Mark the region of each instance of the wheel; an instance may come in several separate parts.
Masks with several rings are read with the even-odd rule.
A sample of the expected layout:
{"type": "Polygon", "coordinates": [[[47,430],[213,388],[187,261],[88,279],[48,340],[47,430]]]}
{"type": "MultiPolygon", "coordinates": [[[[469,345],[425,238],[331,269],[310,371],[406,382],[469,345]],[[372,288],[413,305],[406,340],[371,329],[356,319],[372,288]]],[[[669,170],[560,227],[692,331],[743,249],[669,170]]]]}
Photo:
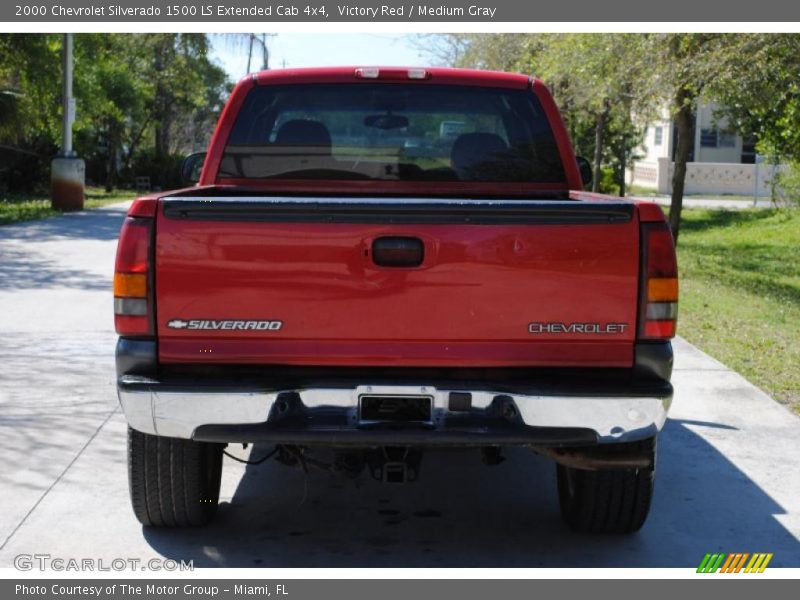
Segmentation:
{"type": "Polygon", "coordinates": [[[144,434],[128,427],[128,462],[129,490],[133,510],[137,518],[143,525],[161,527],[183,527],[205,525],[213,519],[217,510],[220,487],[222,464],[222,445],[144,434]]]}
{"type": "Polygon", "coordinates": [[[635,532],[641,528],[647,517],[650,507],[654,484],[656,449],[656,437],[639,442],[616,444],[620,451],[628,452],[639,449],[652,456],[652,468],[640,469],[591,471],[557,465],[558,494],[562,518],[573,529],[578,532],[618,534],[635,532]]]}

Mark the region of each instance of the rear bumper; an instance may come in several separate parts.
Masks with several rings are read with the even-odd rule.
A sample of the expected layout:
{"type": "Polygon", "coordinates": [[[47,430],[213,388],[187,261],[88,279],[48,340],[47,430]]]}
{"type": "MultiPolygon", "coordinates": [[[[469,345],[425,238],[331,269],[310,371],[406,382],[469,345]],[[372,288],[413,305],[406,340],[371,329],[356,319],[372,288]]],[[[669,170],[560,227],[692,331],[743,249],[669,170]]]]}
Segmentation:
{"type": "Polygon", "coordinates": [[[633,368],[612,370],[586,369],[346,368],[264,366],[242,369],[225,365],[187,366],[158,365],[156,341],[120,338],[117,347],[118,398],[130,426],[144,433],[209,442],[265,442],[285,444],[341,446],[467,446],[512,445],[566,446],[634,441],[655,435],[664,426],[673,393],[669,380],[672,366],[671,344],[637,344],[633,368]],[[403,425],[360,421],[359,400],[364,395],[429,396],[430,416],[428,422],[403,425]]]}
{"type": "Polygon", "coordinates": [[[145,433],[210,442],[263,442],[304,445],[355,446],[407,445],[418,446],[457,446],[524,445],[561,446],[634,441],[655,435],[663,427],[672,398],[671,387],[667,386],[650,395],[613,396],[551,395],[474,389],[470,390],[408,385],[361,385],[349,388],[313,388],[269,391],[252,388],[205,388],[168,385],[144,377],[126,376],[118,384],[120,402],[130,426],[145,433]],[[378,395],[429,396],[433,402],[430,422],[412,424],[362,423],[359,419],[359,400],[363,394],[378,395]],[[453,406],[454,393],[461,401],[469,394],[469,405],[453,406]]]}

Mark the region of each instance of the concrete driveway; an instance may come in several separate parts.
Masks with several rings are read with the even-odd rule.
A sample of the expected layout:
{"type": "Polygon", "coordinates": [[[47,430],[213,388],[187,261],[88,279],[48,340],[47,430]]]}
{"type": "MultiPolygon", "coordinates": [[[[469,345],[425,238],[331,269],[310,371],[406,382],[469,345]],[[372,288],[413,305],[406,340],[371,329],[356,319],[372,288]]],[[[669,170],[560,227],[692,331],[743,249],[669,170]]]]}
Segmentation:
{"type": "MultiPolygon", "coordinates": [[[[113,207],[0,229],[0,452],[4,458],[0,474],[0,567],[11,566],[16,554],[46,553],[63,558],[146,558],[158,556],[194,561],[195,567],[381,566],[592,567],[613,566],[694,567],[706,552],[774,552],[773,566],[800,567],[800,419],[726,367],[679,338],[676,342],[675,403],[659,447],[659,473],[652,515],[640,533],[626,537],[577,536],[564,528],[558,515],[553,464],[529,452],[515,449],[499,467],[485,467],[475,451],[428,453],[418,483],[394,488],[364,478],[352,481],[321,472],[304,473],[270,462],[249,468],[226,458],[219,518],[212,526],[198,530],[159,531],[140,528],[129,509],[125,457],[125,424],[117,405],[114,388],[111,280],[115,242],[125,207],[113,207]]],[[[261,456],[269,448],[255,447],[252,456],[261,456]]]]}

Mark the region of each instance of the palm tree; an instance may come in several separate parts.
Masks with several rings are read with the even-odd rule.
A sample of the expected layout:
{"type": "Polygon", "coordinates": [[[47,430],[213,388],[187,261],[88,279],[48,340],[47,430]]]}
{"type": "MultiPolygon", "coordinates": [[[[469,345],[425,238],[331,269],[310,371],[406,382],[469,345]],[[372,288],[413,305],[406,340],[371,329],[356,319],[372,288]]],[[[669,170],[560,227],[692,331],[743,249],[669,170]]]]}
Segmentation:
{"type": "Polygon", "coordinates": [[[226,45],[236,51],[247,51],[247,68],[245,74],[249,74],[253,65],[254,51],[257,57],[258,47],[260,45],[261,55],[261,66],[256,62],[256,69],[269,69],[269,55],[268,38],[277,36],[277,34],[234,33],[225,33],[223,34],[210,34],[216,37],[222,37],[225,41],[226,45]]]}

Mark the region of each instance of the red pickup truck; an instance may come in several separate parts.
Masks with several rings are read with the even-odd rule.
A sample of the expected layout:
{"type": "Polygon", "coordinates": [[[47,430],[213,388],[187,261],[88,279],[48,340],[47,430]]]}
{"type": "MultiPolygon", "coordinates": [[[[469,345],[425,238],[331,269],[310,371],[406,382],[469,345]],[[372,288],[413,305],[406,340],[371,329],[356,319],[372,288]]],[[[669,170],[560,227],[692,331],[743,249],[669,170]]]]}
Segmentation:
{"type": "Polygon", "coordinates": [[[641,527],[649,511],[655,468],[656,436],[664,424],[673,393],[670,381],[678,295],[673,238],[657,205],[584,192],[588,163],[575,157],[554,100],[540,80],[519,74],[452,69],[366,68],[283,69],[255,74],[237,83],[205,155],[187,158],[185,172],[202,170],[194,187],[135,200],[120,233],[114,283],[119,398],[127,420],[130,493],[135,515],[146,526],[204,525],[216,514],[225,444],[268,444],[282,462],[306,467],[320,451],[330,456],[330,468],[355,476],[362,471],[389,484],[416,480],[424,449],[465,446],[480,449],[486,463],[499,463],[503,446],[524,446],[555,460],[561,512],[568,525],[582,532],[632,532],[641,527]]]}

